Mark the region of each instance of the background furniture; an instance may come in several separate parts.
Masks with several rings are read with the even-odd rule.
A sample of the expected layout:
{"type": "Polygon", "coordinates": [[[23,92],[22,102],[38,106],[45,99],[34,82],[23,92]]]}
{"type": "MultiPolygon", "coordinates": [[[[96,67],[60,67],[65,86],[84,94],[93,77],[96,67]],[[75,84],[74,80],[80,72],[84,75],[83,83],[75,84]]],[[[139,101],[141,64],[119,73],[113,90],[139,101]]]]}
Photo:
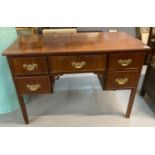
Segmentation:
{"type": "Polygon", "coordinates": [[[39,35],[40,34],[44,34],[42,33],[46,34],[44,33],[48,34],[47,33],[59,32],[60,33],[65,31],[65,32],[69,31],[72,32],[70,31],[76,32],[76,27],[38,27],[36,28],[39,35]]]}
{"type": "Polygon", "coordinates": [[[148,44],[148,40],[150,31],[150,27],[137,27],[138,38],[142,40],[146,45],[148,44]]]}
{"type": "Polygon", "coordinates": [[[133,36],[138,38],[140,33],[140,29],[135,27],[40,27],[36,28],[38,33],[41,34],[42,34],[42,31],[46,29],[76,29],[77,32],[108,32],[110,30],[115,30],[119,32],[124,32],[128,33],[133,36]]]}
{"type": "Polygon", "coordinates": [[[23,94],[31,94],[54,93],[54,83],[58,76],[63,74],[78,73],[96,73],[98,76],[101,83],[103,89],[106,90],[131,89],[131,92],[126,113],[126,117],[129,118],[131,113],[132,108],[142,67],[147,52],[150,51],[150,48],[137,39],[125,33],[121,32],[109,33],[108,32],[102,33],[76,33],[69,35],[61,35],[57,37],[38,35],[23,36],[18,40],[3,53],[3,55],[7,56],[16,89],[22,112],[25,123],[29,123],[27,112],[23,98],[23,94]]]}
{"type": "MultiPolygon", "coordinates": [[[[149,37],[150,37],[151,28],[149,27],[138,27],[136,28],[137,34],[137,38],[141,40],[144,44],[148,45],[148,43],[150,39],[149,37]]],[[[148,65],[150,62],[151,53],[148,53],[146,57],[144,65],[148,65]]]]}
{"type": "Polygon", "coordinates": [[[149,64],[147,68],[147,69],[144,79],[140,94],[142,96],[144,96],[146,92],[148,95],[154,102],[155,104],[155,31],[154,33],[155,28],[151,27],[149,32],[148,43],[147,43],[151,48],[151,56],[149,64]]]}
{"type": "Polygon", "coordinates": [[[77,32],[108,32],[111,28],[113,30],[117,30],[119,32],[125,32],[133,36],[133,37],[137,37],[137,32],[138,32],[136,27],[77,27],[77,32]]]}
{"type": "Polygon", "coordinates": [[[74,33],[76,33],[76,28],[63,28],[59,29],[43,29],[42,32],[43,35],[53,35],[65,33],[69,34],[74,33]]]}
{"type": "Polygon", "coordinates": [[[16,27],[17,34],[20,35],[31,35],[32,34],[37,33],[37,28],[33,27],[16,27]]]}

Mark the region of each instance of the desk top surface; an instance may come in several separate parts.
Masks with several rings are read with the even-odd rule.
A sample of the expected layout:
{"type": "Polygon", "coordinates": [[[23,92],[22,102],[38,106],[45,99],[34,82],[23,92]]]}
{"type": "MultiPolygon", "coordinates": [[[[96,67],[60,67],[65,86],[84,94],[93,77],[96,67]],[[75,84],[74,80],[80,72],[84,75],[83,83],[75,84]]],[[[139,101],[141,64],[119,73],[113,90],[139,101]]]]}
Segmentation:
{"type": "Polygon", "coordinates": [[[32,54],[36,55],[41,54],[64,54],[85,53],[91,53],[98,52],[96,53],[112,52],[116,52],[121,51],[119,52],[137,51],[141,50],[148,51],[151,49],[139,40],[133,37],[126,33],[122,32],[116,32],[112,33],[106,32],[92,32],[87,33],[83,32],[83,33],[61,34],[55,34],[46,36],[40,35],[21,36],[21,37],[16,40],[9,48],[4,51],[3,55],[27,55],[32,54]]]}

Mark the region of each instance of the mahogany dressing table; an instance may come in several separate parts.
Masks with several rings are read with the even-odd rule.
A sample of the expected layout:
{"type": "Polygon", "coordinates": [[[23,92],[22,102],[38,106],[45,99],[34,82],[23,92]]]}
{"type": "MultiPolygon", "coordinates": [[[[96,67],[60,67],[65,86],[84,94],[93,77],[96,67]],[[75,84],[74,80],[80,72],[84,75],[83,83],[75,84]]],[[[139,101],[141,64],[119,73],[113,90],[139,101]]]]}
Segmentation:
{"type": "Polygon", "coordinates": [[[103,90],[116,90],[131,89],[131,92],[126,113],[126,118],[129,118],[130,116],[133,105],[138,83],[140,76],[141,71],[147,52],[150,52],[150,48],[144,44],[139,40],[125,33],[121,32],[116,32],[112,33],[106,32],[93,32],[89,33],[76,33],[56,35],[51,35],[47,36],[39,35],[22,36],[15,41],[9,48],[4,51],[3,55],[7,57],[16,89],[22,113],[25,123],[28,124],[29,122],[28,116],[25,104],[23,99],[23,95],[27,94],[32,95],[30,94],[54,93],[54,83],[57,78],[63,74],[78,73],[93,73],[97,74],[101,84],[103,90]]]}

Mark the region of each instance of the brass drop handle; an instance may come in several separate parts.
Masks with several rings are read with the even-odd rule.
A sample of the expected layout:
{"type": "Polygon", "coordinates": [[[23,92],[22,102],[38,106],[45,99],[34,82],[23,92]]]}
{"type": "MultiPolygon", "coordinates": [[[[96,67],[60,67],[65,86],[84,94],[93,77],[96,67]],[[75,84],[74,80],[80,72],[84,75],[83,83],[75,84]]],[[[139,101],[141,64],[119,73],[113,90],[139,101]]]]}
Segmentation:
{"type": "Polygon", "coordinates": [[[79,69],[83,68],[86,64],[86,62],[82,61],[80,62],[72,62],[71,64],[74,68],[79,69]]]}
{"type": "Polygon", "coordinates": [[[119,59],[121,60],[118,60],[118,64],[119,64],[124,67],[129,66],[132,62],[134,60],[130,59],[126,59],[128,60],[123,59],[119,59]]]}
{"type": "Polygon", "coordinates": [[[23,68],[28,71],[32,71],[38,68],[38,64],[32,63],[34,64],[23,64],[23,68]]]}
{"type": "Polygon", "coordinates": [[[41,85],[39,84],[33,84],[35,85],[28,84],[27,86],[26,84],[26,88],[29,90],[34,92],[35,91],[36,91],[41,88],[41,85]]]}
{"type": "Polygon", "coordinates": [[[123,85],[127,83],[129,79],[127,78],[123,78],[119,79],[116,79],[115,82],[119,85],[123,85]]]}

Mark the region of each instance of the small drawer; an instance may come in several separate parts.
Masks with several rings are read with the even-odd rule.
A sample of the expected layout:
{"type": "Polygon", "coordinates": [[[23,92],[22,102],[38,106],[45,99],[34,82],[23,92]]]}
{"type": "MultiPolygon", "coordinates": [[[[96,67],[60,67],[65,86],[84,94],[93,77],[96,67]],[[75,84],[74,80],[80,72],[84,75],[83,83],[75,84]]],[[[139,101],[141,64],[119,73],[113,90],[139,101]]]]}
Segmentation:
{"type": "Polygon", "coordinates": [[[26,94],[35,94],[39,93],[37,94],[44,93],[50,93],[51,91],[50,84],[50,80],[48,76],[38,76],[36,77],[16,77],[15,80],[16,80],[17,88],[19,92],[19,93],[26,94]]]}
{"type": "Polygon", "coordinates": [[[51,56],[49,57],[50,67],[50,72],[54,73],[61,72],[67,73],[70,72],[84,72],[99,71],[103,71],[105,70],[106,60],[106,55],[104,54],[102,55],[84,55],[66,56],[51,56]]]}
{"type": "Polygon", "coordinates": [[[122,53],[118,54],[110,54],[108,68],[109,70],[124,69],[140,69],[142,66],[144,62],[145,57],[145,53],[127,53],[123,54],[122,53]]]}
{"type": "Polygon", "coordinates": [[[15,75],[29,75],[42,74],[46,74],[48,73],[48,69],[46,59],[45,57],[32,57],[28,58],[11,58],[11,62],[14,70],[15,75]]]}
{"type": "Polygon", "coordinates": [[[106,85],[106,89],[119,89],[132,88],[136,86],[137,84],[138,79],[139,81],[140,71],[141,70],[136,70],[132,71],[123,71],[117,72],[119,71],[108,72],[107,75],[106,85]]]}

